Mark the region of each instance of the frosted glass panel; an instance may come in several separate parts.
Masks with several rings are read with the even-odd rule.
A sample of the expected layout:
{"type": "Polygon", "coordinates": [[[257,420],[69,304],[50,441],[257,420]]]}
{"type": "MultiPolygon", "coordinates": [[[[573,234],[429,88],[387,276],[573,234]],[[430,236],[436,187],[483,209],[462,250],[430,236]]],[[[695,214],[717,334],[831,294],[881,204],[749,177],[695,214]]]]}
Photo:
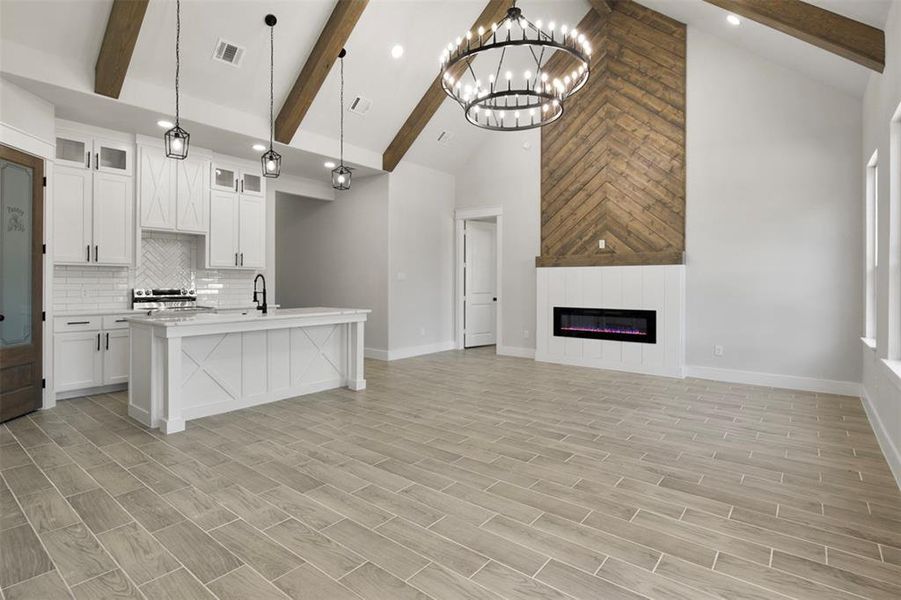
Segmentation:
{"type": "Polygon", "coordinates": [[[244,173],[244,190],[248,192],[261,192],[261,176],[254,175],[244,173]]]}
{"type": "Polygon", "coordinates": [[[215,167],[215,184],[218,186],[233,189],[235,184],[235,171],[219,167],[215,167]]]}
{"type": "Polygon", "coordinates": [[[127,152],[124,150],[115,148],[101,147],[100,154],[100,167],[105,168],[125,171],[127,168],[127,152]]]}
{"type": "Polygon", "coordinates": [[[31,343],[32,301],[31,291],[32,283],[32,169],[0,160],[0,209],[2,213],[0,232],[0,311],[3,316],[0,326],[0,347],[8,347],[31,343]]]}
{"type": "Polygon", "coordinates": [[[83,141],[67,139],[58,137],[56,140],[56,158],[62,160],[80,163],[86,163],[86,147],[83,141]]]}

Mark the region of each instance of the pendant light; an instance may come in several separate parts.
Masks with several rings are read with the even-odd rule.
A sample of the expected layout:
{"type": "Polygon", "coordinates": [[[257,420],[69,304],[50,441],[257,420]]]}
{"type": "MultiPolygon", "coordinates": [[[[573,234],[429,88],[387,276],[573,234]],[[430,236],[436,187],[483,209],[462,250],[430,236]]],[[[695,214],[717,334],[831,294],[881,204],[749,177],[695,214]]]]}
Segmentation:
{"type": "Polygon", "coordinates": [[[277,178],[280,173],[281,155],[273,150],[274,125],[273,115],[274,93],[273,87],[274,73],[274,27],[277,22],[276,16],[269,14],[265,18],[265,23],[270,29],[270,125],[269,148],[261,157],[262,173],[264,177],[277,178]]]}
{"type": "Polygon", "coordinates": [[[351,187],[352,169],[344,165],[343,160],[344,113],[344,58],[347,52],[343,48],[339,54],[340,64],[340,106],[339,110],[340,118],[340,144],[339,148],[340,156],[339,164],[336,168],[332,170],[332,185],[335,190],[347,190],[351,187]]]}
{"type": "Polygon", "coordinates": [[[165,151],[167,158],[182,160],[188,157],[190,134],[180,127],[179,118],[179,86],[180,64],[180,0],[177,0],[176,5],[177,10],[176,25],[176,42],[175,46],[176,54],[175,88],[175,125],[164,134],[165,151]]]}

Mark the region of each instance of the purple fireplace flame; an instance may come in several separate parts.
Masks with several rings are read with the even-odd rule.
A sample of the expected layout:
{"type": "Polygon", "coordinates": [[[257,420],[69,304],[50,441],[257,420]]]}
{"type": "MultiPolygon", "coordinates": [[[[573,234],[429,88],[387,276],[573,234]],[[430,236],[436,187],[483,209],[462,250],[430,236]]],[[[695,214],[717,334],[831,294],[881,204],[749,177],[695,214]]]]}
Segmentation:
{"type": "Polygon", "coordinates": [[[560,307],[554,307],[554,336],[646,343],[656,344],[656,311],[648,310],[560,307]]]}

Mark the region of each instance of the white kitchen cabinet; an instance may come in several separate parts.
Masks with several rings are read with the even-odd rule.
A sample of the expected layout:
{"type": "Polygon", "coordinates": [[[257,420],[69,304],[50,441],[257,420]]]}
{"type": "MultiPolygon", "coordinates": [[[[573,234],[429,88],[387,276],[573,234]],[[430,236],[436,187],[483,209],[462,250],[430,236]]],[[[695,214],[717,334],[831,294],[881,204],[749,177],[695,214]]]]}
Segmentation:
{"type": "Polygon", "coordinates": [[[265,264],[265,198],[240,194],[239,199],[239,249],[239,266],[247,268],[262,268],[265,264]]]}
{"type": "Polygon", "coordinates": [[[247,195],[260,196],[264,195],[263,177],[260,173],[258,164],[256,171],[251,171],[248,169],[242,169],[240,173],[240,192],[247,195]]]}
{"type": "Polygon", "coordinates": [[[93,260],[96,265],[127,265],[131,264],[132,248],[132,209],[134,202],[133,178],[106,172],[96,172],[93,178],[94,185],[93,196],[93,260]]]}
{"type": "Polygon", "coordinates": [[[57,129],[55,158],[58,165],[129,176],[133,175],[132,156],[134,145],[127,142],[92,136],[90,133],[62,128],[57,129]]]}
{"type": "Polygon", "coordinates": [[[207,211],[209,206],[210,190],[208,184],[209,161],[189,158],[181,161],[175,161],[176,179],[176,203],[177,209],[176,230],[182,232],[204,234],[208,231],[207,211]]]}
{"type": "Polygon", "coordinates": [[[57,166],[54,168],[53,203],[53,234],[55,263],[89,263],[92,257],[91,250],[93,243],[93,225],[92,221],[93,207],[93,174],[85,168],[57,166]]]}
{"type": "Polygon", "coordinates": [[[138,150],[138,188],[140,223],[141,228],[169,230],[174,230],[176,226],[176,172],[173,166],[174,161],[166,157],[163,150],[159,148],[140,146],[138,150]]]}
{"type": "Polygon", "coordinates": [[[101,332],[97,331],[82,331],[62,333],[54,333],[54,384],[56,392],[62,392],[81,389],[86,389],[102,385],[103,377],[103,356],[101,348],[101,332]]]}
{"type": "Polygon", "coordinates": [[[240,167],[226,161],[222,161],[217,158],[213,160],[210,176],[210,185],[212,190],[226,191],[235,192],[239,192],[240,167]]]}
{"type": "Polygon", "coordinates": [[[102,381],[103,385],[119,384],[128,382],[129,368],[129,329],[119,329],[118,330],[106,331],[103,334],[104,349],[103,354],[103,374],[102,381]]]}
{"type": "Polygon", "coordinates": [[[215,191],[211,193],[210,210],[209,257],[209,266],[214,267],[238,267],[239,256],[238,196],[234,193],[215,191]]]}

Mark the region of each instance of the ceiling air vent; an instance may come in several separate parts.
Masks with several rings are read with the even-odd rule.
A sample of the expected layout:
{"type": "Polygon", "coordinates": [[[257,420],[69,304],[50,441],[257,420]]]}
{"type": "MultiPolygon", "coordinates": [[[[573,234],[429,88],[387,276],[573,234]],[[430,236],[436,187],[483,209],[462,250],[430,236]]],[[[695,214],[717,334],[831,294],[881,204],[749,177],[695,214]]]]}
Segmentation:
{"type": "Polygon", "coordinates": [[[353,113],[363,116],[369,112],[372,106],[372,100],[366,98],[361,96],[356,96],[350,104],[348,110],[353,113]]]}
{"type": "Polygon", "coordinates": [[[453,137],[453,133],[445,130],[438,135],[437,140],[438,145],[448,146],[453,137]]]}
{"type": "Polygon", "coordinates": [[[225,41],[220,38],[217,44],[213,57],[214,59],[228,64],[235,67],[239,67],[243,59],[245,53],[245,49],[232,43],[225,41]]]}

